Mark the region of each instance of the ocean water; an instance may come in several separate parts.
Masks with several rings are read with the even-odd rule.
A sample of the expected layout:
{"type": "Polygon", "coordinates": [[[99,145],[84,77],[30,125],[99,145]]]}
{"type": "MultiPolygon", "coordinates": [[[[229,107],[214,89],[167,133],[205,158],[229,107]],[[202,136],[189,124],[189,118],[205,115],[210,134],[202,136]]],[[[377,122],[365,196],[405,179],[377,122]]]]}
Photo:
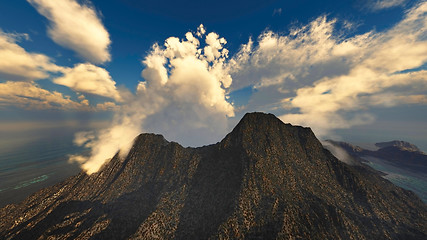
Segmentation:
{"type": "Polygon", "coordinates": [[[74,135],[79,129],[53,128],[48,129],[19,132],[0,132],[0,208],[11,203],[16,203],[21,201],[31,194],[42,188],[58,183],[68,177],[76,174],[80,172],[79,166],[68,162],[68,154],[74,154],[81,153],[85,150],[73,144],[74,135]]]}
{"type": "Polygon", "coordinates": [[[423,173],[413,172],[408,170],[402,169],[384,160],[379,158],[364,156],[363,159],[367,161],[366,164],[377,170],[382,172],[386,174],[383,178],[387,179],[396,185],[405,189],[410,190],[416,194],[427,204],[427,173],[423,173]]]}

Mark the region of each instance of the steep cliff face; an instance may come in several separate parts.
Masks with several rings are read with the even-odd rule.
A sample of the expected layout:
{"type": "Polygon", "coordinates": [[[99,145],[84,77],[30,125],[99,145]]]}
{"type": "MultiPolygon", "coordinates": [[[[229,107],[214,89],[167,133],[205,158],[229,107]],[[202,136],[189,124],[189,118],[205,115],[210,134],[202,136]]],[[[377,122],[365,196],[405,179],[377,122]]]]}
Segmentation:
{"type": "Polygon", "coordinates": [[[88,176],[82,173],[59,184],[36,193],[18,205],[10,205],[0,210],[0,238],[13,239],[213,239],[427,239],[427,206],[412,193],[397,187],[365,167],[345,165],[325,150],[309,128],[296,127],[283,123],[272,114],[252,113],[246,115],[230,134],[217,144],[198,148],[184,148],[175,142],[167,142],[161,135],[141,134],[136,140],[128,156],[122,160],[117,154],[97,173],[88,176]]]}

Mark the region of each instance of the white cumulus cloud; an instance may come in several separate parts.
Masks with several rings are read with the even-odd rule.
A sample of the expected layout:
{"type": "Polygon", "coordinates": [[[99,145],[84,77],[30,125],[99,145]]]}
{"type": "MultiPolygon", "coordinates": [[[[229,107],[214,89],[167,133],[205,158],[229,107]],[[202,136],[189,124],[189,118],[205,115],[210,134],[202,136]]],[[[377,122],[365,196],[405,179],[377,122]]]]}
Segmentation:
{"type": "Polygon", "coordinates": [[[65,68],[62,70],[63,76],[53,79],[54,83],[66,86],[77,92],[88,93],[111,98],[117,101],[121,101],[121,97],[115,85],[116,83],[110,76],[108,71],[103,68],[94,65],[89,63],[81,63],[76,65],[72,68],[65,68]]]}
{"type": "Polygon", "coordinates": [[[48,32],[51,39],[58,44],[64,47],[72,50],[85,59],[94,63],[102,63],[110,60],[109,46],[111,42],[109,35],[98,15],[93,7],[89,5],[80,4],[75,0],[26,0],[36,8],[38,12],[50,21],[50,25],[48,32]]]}
{"type": "Polygon", "coordinates": [[[427,70],[418,70],[407,72],[401,72],[410,69],[415,69],[427,62],[427,40],[423,37],[427,32],[427,2],[409,11],[404,19],[394,27],[386,32],[374,34],[371,40],[362,45],[361,53],[351,64],[347,73],[336,76],[326,76],[316,81],[312,86],[308,86],[298,89],[295,97],[285,100],[294,108],[298,108],[300,112],[293,114],[286,114],[280,117],[284,120],[312,126],[321,133],[326,134],[329,129],[346,128],[359,124],[363,124],[373,120],[373,116],[364,114],[363,110],[370,106],[377,106],[381,105],[386,107],[409,103],[405,100],[400,102],[398,97],[387,100],[378,101],[378,96],[387,97],[387,94],[398,95],[407,94],[408,99],[414,99],[413,95],[418,95],[415,99],[421,100],[420,95],[426,95],[427,85],[427,70]],[[345,118],[344,112],[360,111],[353,118],[345,118]],[[409,91],[402,91],[401,87],[416,86],[418,87],[409,91]]]}
{"type": "Polygon", "coordinates": [[[309,126],[319,135],[330,134],[332,129],[347,128],[357,125],[369,123],[375,120],[375,115],[368,114],[366,110],[374,106],[388,107],[411,103],[424,103],[427,87],[427,72],[419,68],[427,62],[427,39],[425,38],[427,30],[427,3],[423,2],[417,5],[406,13],[402,21],[384,32],[372,31],[347,38],[334,28],[337,20],[320,17],[309,24],[299,28],[292,29],[288,35],[281,35],[268,31],[262,34],[255,43],[251,40],[235,55],[228,66],[233,77],[233,89],[239,89],[246,86],[253,86],[257,90],[244,108],[246,110],[274,111],[281,114],[282,121],[309,126]]]}
{"type": "Polygon", "coordinates": [[[58,92],[51,92],[41,88],[33,81],[44,79],[50,79],[53,73],[63,75],[53,80],[56,84],[64,85],[69,87],[76,92],[96,94],[97,95],[114,99],[116,101],[121,101],[121,97],[115,85],[115,82],[106,70],[89,63],[76,64],[73,68],[58,66],[47,56],[42,54],[28,52],[16,43],[21,39],[29,39],[28,34],[9,33],[5,33],[0,30],[0,81],[4,82],[1,86],[1,106],[17,106],[22,108],[75,110],[92,111],[104,111],[116,109],[118,107],[112,102],[99,103],[95,106],[90,106],[88,99],[80,99],[80,102],[76,102],[58,92]]]}
{"type": "Polygon", "coordinates": [[[17,43],[21,39],[29,39],[28,34],[9,33],[5,33],[0,30],[0,81],[4,81],[2,88],[2,106],[10,105],[24,107],[32,106],[38,109],[77,109],[86,111],[91,110],[111,110],[118,107],[112,102],[99,103],[95,106],[89,106],[89,101],[83,98],[81,102],[75,102],[65,97],[60,92],[51,92],[41,88],[33,81],[44,79],[52,79],[52,73],[63,75],[53,80],[56,84],[67,86],[77,92],[94,94],[105,97],[111,98],[117,101],[121,101],[121,97],[115,85],[115,82],[106,70],[89,63],[76,64],[73,68],[58,66],[47,56],[42,54],[28,52],[17,43]],[[26,82],[28,83],[13,83],[10,81],[26,82]],[[23,88],[21,89],[13,89],[13,86],[23,88]],[[28,104],[24,103],[28,100],[28,104]]]}
{"type": "Polygon", "coordinates": [[[427,97],[427,71],[422,68],[427,61],[427,14],[427,3],[422,2],[408,11],[400,22],[393,27],[382,32],[371,31],[349,37],[343,33],[348,23],[341,29],[336,29],[337,20],[321,16],[305,26],[293,28],[287,35],[266,31],[255,40],[250,39],[230,60],[225,46],[226,40],[215,33],[207,33],[202,24],[196,33],[187,33],[184,39],[173,37],[166,39],[164,45],[155,44],[143,61],[144,69],[141,74],[144,80],[139,83],[136,94],[125,99],[122,107],[117,111],[112,125],[103,131],[92,133],[84,145],[92,149],[91,157],[73,156],[89,174],[95,172],[118,151],[125,156],[133,138],[142,132],[162,133],[169,140],[177,141],[187,146],[198,146],[218,141],[227,133],[230,120],[237,110],[228,101],[228,92],[248,87],[256,88],[248,103],[237,111],[264,111],[277,113],[283,121],[312,127],[317,135],[331,134],[331,130],[350,127],[375,121],[375,116],[367,110],[374,107],[388,107],[403,104],[425,104],[427,97]]]}
{"type": "Polygon", "coordinates": [[[119,150],[122,155],[126,154],[134,139],[140,132],[151,132],[163,134],[168,140],[177,141],[184,145],[198,146],[211,143],[219,140],[227,133],[227,117],[234,116],[234,108],[227,100],[227,89],[231,84],[232,80],[225,67],[228,54],[228,50],[224,48],[226,41],[215,33],[210,33],[205,36],[204,27],[200,26],[195,36],[190,32],[186,34],[184,39],[173,37],[167,38],[163,46],[154,43],[151,51],[142,62],[145,67],[141,74],[145,81],[140,82],[135,96],[127,98],[115,116],[111,127],[90,135],[78,135],[79,143],[84,142],[85,146],[91,148],[91,156],[87,158],[80,156],[72,156],[70,160],[80,162],[84,170],[89,174],[95,172],[119,150]],[[196,36],[204,37],[206,43],[204,47],[200,45],[200,40],[196,36]],[[83,136],[90,136],[87,141],[81,140],[83,136]]]}

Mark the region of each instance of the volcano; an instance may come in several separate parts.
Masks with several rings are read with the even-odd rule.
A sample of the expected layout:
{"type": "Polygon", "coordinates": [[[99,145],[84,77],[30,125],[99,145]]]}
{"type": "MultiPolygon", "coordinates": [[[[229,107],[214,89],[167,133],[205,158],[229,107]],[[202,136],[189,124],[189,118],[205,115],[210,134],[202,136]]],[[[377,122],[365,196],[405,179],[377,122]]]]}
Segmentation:
{"type": "Polygon", "coordinates": [[[272,114],[248,113],[222,141],[212,145],[196,148],[185,148],[174,142],[168,142],[162,135],[142,134],[137,137],[127,157],[121,158],[118,153],[96,173],[88,175],[83,172],[60,183],[37,192],[18,204],[8,205],[0,210],[0,239],[7,239],[427,239],[427,207],[415,194],[394,185],[366,165],[348,165],[340,161],[324,148],[310,129],[284,123],[272,114]]]}

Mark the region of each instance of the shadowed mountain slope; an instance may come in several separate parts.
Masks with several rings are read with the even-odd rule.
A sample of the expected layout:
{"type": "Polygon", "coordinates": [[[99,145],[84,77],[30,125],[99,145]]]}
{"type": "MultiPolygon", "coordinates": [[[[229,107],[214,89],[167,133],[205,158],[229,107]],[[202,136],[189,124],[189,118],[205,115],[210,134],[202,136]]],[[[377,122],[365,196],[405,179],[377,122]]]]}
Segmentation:
{"type": "Polygon", "coordinates": [[[18,205],[9,205],[0,210],[0,238],[7,239],[318,239],[427,239],[427,207],[415,194],[395,186],[364,166],[349,166],[337,160],[329,151],[324,149],[310,129],[283,123],[272,114],[251,113],[245,115],[236,127],[220,143],[198,148],[184,148],[176,143],[166,141],[161,135],[141,134],[136,140],[126,159],[115,156],[98,172],[88,176],[84,172],[59,184],[39,191],[18,205]]]}

